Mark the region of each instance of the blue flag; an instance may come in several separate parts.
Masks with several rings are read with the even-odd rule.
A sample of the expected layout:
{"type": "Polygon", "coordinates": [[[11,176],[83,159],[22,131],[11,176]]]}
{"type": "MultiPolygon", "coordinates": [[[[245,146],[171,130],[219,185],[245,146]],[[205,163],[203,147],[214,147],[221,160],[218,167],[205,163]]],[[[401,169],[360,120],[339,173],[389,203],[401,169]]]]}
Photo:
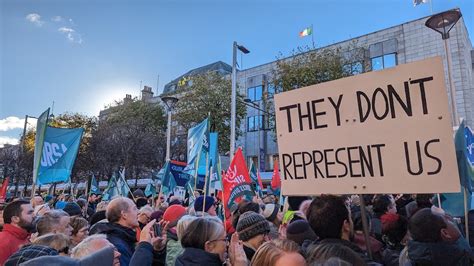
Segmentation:
{"type": "Polygon", "coordinates": [[[119,190],[120,195],[126,198],[131,191],[126,180],[125,175],[125,169],[121,170],[123,171],[119,171],[119,177],[117,181],[117,186],[119,190]]]}
{"type": "MultiPolygon", "coordinates": [[[[185,171],[189,174],[194,175],[196,170],[198,169],[200,174],[203,174],[200,168],[202,164],[205,167],[206,158],[205,154],[209,151],[209,132],[208,119],[206,118],[200,123],[188,131],[187,150],[188,148],[188,157],[187,165],[185,171]]],[[[204,167],[204,174],[206,169],[204,167]]]]}
{"type": "Polygon", "coordinates": [[[174,190],[177,185],[176,180],[171,171],[172,165],[170,161],[167,161],[164,166],[160,171],[158,175],[161,181],[161,185],[162,193],[167,196],[171,193],[175,191],[174,190]]]}
{"type": "Polygon", "coordinates": [[[146,197],[148,197],[152,196],[154,198],[156,195],[156,189],[154,183],[155,182],[151,182],[150,184],[149,182],[145,189],[144,193],[146,197]]]}
{"type": "Polygon", "coordinates": [[[257,170],[252,160],[251,163],[249,174],[253,184],[255,185],[256,189],[260,197],[263,197],[263,188],[260,187],[258,180],[258,175],[257,170]]]}
{"type": "Polygon", "coordinates": [[[474,138],[472,130],[468,127],[467,126],[464,128],[466,143],[466,151],[469,163],[470,163],[471,167],[474,167],[474,138]]]}
{"type": "Polygon", "coordinates": [[[101,193],[100,194],[100,189],[97,181],[95,177],[95,175],[93,175],[91,179],[91,183],[90,188],[89,195],[93,194],[100,195],[101,193]]]}
{"type": "Polygon", "coordinates": [[[56,182],[66,182],[69,180],[74,163],[79,150],[79,148],[83,132],[83,128],[68,129],[64,128],[47,127],[45,133],[42,153],[39,170],[37,176],[36,183],[40,185],[53,183],[56,182]]]}

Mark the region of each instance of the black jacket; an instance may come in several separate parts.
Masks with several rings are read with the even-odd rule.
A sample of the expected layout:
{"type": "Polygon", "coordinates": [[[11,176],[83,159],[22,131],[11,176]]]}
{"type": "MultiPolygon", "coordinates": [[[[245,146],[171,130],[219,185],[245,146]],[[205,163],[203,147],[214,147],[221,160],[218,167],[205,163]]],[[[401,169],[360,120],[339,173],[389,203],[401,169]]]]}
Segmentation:
{"type": "Polygon", "coordinates": [[[444,242],[433,243],[429,243],[413,241],[409,241],[408,246],[408,257],[412,266],[419,265],[430,265],[435,266],[454,265],[472,265],[473,259],[472,251],[468,249],[455,244],[444,242]]]}
{"type": "Polygon", "coordinates": [[[219,255],[215,254],[209,253],[201,249],[193,248],[185,248],[183,254],[177,257],[175,264],[175,266],[202,266],[200,265],[209,266],[219,266],[223,265],[219,257],[219,255]]]}
{"type": "Polygon", "coordinates": [[[120,258],[120,262],[121,266],[128,266],[135,250],[136,239],[136,235],[135,231],[129,228],[120,225],[116,223],[104,223],[101,227],[96,233],[101,233],[107,235],[107,239],[114,245],[121,254],[120,258]]]}

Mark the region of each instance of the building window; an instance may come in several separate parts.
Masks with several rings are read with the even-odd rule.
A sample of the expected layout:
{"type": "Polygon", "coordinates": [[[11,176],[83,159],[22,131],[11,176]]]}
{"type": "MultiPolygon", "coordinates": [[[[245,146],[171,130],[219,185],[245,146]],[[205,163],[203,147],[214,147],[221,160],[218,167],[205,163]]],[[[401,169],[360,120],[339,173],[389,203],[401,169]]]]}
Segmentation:
{"type": "Polygon", "coordinates": [[[387,68],[393,67],[397,65],[396,60],[396,54],[394,53],[390,54],[388,54],[381,56],[375,57],[371,59],[372,66],[372,70],[374,71],[381,70],[387,68]]]}
{"type": "Polygon", "coordinates": [[[258,116],[251,116],[247,117],[247,131],[249,132],[253,131],[262,130],[264,129],[263,124],[264,120],[264,116],[262,115],[258,116]]]}
{"type": "Polygon", "coordinates": [[[270,82],[268,82],[267,88],[268,98],[273,98],[274,94],[278,94],[278,93],[282,92],[282,90],[281,86],[275,86],[274,83],[270,82]]]}
{"type": "Polygon", "coordinates": [[[252,87],[248,88],[247,91],[247,96],[252,102],[256,101],[260,101],[262,98],[262,92],[263,88],[260,84],[260,86],[252,87]]]}

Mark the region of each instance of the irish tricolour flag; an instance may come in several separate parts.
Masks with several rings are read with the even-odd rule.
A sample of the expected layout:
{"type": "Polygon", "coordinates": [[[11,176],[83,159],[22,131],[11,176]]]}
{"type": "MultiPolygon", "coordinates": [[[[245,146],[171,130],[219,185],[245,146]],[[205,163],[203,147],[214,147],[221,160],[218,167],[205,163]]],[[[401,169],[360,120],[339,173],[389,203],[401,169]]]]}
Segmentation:
{"type": "Polygon", "coordinates": [[[301,37],[304,37],[312,34],[313,30],[311,25],[310,27],[305,28],[304,30],[299,33],[300,38],[301,37]]]}

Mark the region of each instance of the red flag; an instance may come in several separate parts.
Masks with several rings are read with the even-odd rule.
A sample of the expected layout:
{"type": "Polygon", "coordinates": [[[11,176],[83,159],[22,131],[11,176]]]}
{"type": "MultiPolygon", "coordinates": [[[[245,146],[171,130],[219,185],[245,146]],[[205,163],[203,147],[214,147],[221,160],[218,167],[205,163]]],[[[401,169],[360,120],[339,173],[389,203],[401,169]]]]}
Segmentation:
{"type": "Polygon", "coordinates": [[[9,182],[9,177],[6,177],[4,180],[0,189],[0,203],[4,203],[6,198],[7,189],[9,182]]]}
{"type": "Polygon", "coordinates": [[[224,206],[226,209],[226,213],[232,205],[238,203],[244,195],[248,195],[255,196],[251,185],[251,181],[244,157],[241,149],[239,148],[236,152],[232,161],[227,171],[222,179],[224,202],[224,206]]]}
{"type": "Polygon", "coordinates": [[[278,164],[278,160],[274,160],[274,168],[272,177],[271,186],[273,190],[276,190],[281,188],[281,182],[279,170],[278,164]]]}

